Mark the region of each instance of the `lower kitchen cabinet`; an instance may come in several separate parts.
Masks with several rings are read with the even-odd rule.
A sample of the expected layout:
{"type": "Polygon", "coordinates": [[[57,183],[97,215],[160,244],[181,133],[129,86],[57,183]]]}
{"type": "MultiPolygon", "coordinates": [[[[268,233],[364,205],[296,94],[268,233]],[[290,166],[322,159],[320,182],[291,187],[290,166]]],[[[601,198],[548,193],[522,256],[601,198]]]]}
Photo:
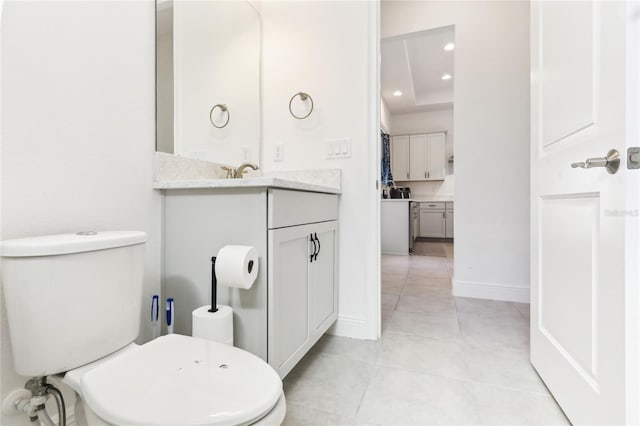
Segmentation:
{"type": "Polygon", "coordinates": [[[437,210],[420,210],[420,237],[445,238],[445,212],[437,210]]]}
{"type": "Polygon", "coordinates": [[[446,212],[446,216],[445,237],[447,238],[454,238],[454,212],[452,211],[447,210],[446,212]]]}

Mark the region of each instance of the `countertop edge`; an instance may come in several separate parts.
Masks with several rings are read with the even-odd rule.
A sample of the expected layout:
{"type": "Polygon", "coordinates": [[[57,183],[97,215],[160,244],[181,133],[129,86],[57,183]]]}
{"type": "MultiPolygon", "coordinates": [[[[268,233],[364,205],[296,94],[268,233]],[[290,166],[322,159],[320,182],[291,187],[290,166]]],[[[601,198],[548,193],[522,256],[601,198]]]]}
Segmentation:
{"type": "Polygon", "coordinates": [[[269,177],[254,177],[256,178],[234,179],[209,179],[187,180],[161,180],[153,182],[153,188],[158,190],[175,189],[221,189],[244,188],[275,188],[324,193],[341,195],[341,189],[339,188],[279,178],[269,177]]]}

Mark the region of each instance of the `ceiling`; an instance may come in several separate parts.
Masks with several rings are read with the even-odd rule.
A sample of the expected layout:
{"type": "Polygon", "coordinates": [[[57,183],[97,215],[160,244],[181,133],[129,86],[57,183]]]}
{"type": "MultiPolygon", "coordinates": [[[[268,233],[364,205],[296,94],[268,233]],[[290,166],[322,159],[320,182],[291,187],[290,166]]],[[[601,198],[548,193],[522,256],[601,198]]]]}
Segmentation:
{"type": "Polygon", "coordinates": [[[455,43],[455,34],[453,26],[439,28],[382,39],[381,44],[381,92],[383,100],[391,113],[405,113],[449,108],[453,106],[454,64],[455,50],[449,51],[443,50],[446,43],[455,43]],[[449,80],[441,80],[443,74],[449,74],[453,77],[449,80]],[[398,90],[402,92],[402,96],[393,96],[393,92],[398,90]]]}

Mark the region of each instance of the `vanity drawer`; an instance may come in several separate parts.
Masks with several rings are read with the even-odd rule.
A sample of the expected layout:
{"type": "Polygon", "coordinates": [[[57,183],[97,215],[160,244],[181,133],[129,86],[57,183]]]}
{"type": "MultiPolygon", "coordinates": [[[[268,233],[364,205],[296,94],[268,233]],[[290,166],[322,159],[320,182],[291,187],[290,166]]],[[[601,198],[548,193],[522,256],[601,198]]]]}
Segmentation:
{"type": "Polygon", "coordinates": [[[338,219],[338,196],[334,194],[317,193],[287,190],[277,189],[269,189],[268,194],[268,228],[272,229],[298,225],[312,223],[334,220],[338,219]]]}
{"type": "Polygon", "coordinates": [[[421,202],[420,205],[420,210],[445,210],[445,202],[421,202]]]}

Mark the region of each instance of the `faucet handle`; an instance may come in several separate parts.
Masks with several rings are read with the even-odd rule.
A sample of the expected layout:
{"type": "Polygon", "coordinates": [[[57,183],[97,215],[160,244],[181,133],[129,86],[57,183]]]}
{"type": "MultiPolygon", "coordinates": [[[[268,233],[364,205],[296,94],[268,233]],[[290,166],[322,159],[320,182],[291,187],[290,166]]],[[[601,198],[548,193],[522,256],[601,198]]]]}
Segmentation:
{"type": "Polygon", "coordinates": [[[226,170],[226,179],[231,179],[234,177],[235,171],[232,167],[222,166],[221,167],[225,172],[226,170]]]}

